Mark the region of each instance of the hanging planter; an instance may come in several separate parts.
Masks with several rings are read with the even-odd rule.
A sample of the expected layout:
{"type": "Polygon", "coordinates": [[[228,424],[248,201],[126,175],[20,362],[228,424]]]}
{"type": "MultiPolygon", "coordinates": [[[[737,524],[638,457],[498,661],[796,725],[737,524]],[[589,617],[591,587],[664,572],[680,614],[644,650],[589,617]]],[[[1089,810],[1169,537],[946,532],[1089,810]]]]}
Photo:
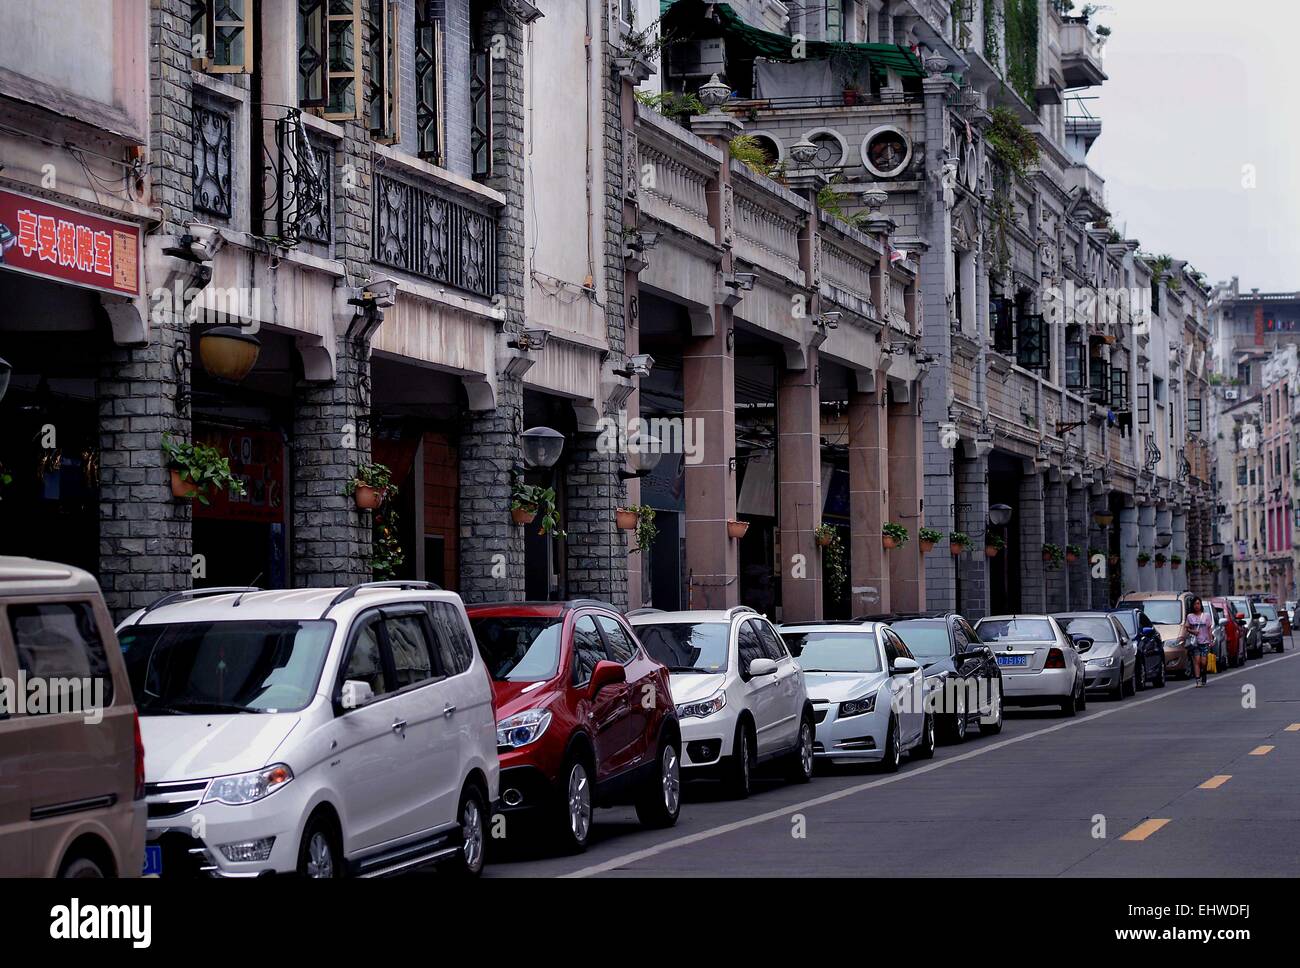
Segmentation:
{"type": "Polygon", "coordinates": [[[847,579],[845,568],[845,550],[839,531],[829,524],[822,524],[816,529],[815,534],[818,545],[823,549],[822,556],[824,576],[828,588],[833,598],[838,599],[843,596],[847,579]]]}
{"type": "Polygon", "coordinates": [[[1151,555],[1146,552],[1140,552],[1137,556],[1137,563],[1139,567],[1145,567],[1151,560],[1151,555]]]}
{"type": "Polygon", "coordinates": [[[1176,554],[1170,557],[1170,564],[1172,569],[1177,570],[1182,565],[1183,561],[1182,557],[1176,554]]]}
{"type": "Polygon", "coordinates": [[[905,526],[894,522],[888,522],[882,528],[882,544],[885,549],[892,549],[904,546],[911,537],[905,526]]]}
{"type": "Polygon", "coordinates": [[[1005,549],[1006,541],[1002,535],[998,534],[991,534],[986,537],[985,552],[986,557],[993,558],[997,556],[1001,551],[1005,549]]]}
{"type": "Polygon", "coordinates": [[[815,539],[818,546],[824,548],[830,546],[837,536],[837,533],[834,527],[828,524],[821,524],[815,530],[815,539]]]}
{"type": "Polygon", "coordinates": [[[567,535],[559,526],[559,520],[554,489],[535,485],[528,485],[517,480],[513,487],[510,507],[512,519],[517,525],[529,525],[540,515],[538,534],[562,538],[567,535]]]}
{"type": "Polygon", "coordinates": [[[1118,566],[1120,562],[1120,556],[1116,554],[1112,554],[1108,556],[1108,564],[1113,567],[1118,566]]]}
{"type": "Polygon", "coordinates": [[[231,472],[229,459],[222,456],[216,448],[200,444],[174,440],[168,433],[162,436],[162,450],[167,457],[172,493],[175,498],[194,499],[206,506],[210,504],[209,492],[227,491],[231,494],[241,496],[247,493],[244,483],[231,472]]]}
{"type": "Polygon", "coordinates": [[[391,471],[385,464],[364,464],[359,468],[355,477],[348,483],[347,491],[353,498],[357,509],[376,511],[390,496],[397,494],[397,488],[392,484],[391,471]]]}
{"type": "Polygon", "coordinates": [[[616,524],[619,529],[629,531],[633,530],[637,527],[638,519],[637,511],[633,508],[618,508],[616,511],[616,524]]]}
{"type": "Polygon", "coordinates": [[[1064,550],[1059,546],[1053,543],[1045,543],[1042,547],[1042,556],[1043,562],[1052,568],[1059,567],[1065,556],[1064,550]]]}
{"type": "Polygon", "coordinates": [[[953,531],[949,535],[950,553],[954,556],[959,556],[972,546],[972,542],[971,538],[966,533],[953,531]]]}
{"type": "Polygon", "coordinates": [[[525,526],[532,523],[536,516],[536,506],[530,508],[523,506],[511,508],[511,515],[513,523],[517,525],[525,526]]]}
{"type": "Polygon", "coordinates": [[[1076,544],[1068,544],[1065,549],[1065,560],[1069,563],[1073,563],[1077,562],[1082,553],[1080,546],[1076,544]]]}
{"type": "Polygon", "coordinates": [[[727,531],[728,537],[737,540],[743,538],[747,532],[749,527],[749,522],[737,520],[727,520],[727,531]]]}
{"type": "Polygon", "coordinates": [[[659,533],[655,521],[655,510],[649,506],[638,505],[625,509],[619,509],[619,516],[629,512],[633,518],[633,526],[636,532],[636,543],[633,552],[644,552],[649,548],[659,533]]]}
{"type": "Polygon", "coordinates": [[[1159,569],[1164,567],[1168,559],[1163,553],[1157,553],[1154,559],[1156,568],[1159,569]]]}
{"type": "Polygon", "coordinates": [[[942,538],[942,532],[932,528],[924,527],[919,529],[918,536],[920,544],[921,554],[928,554],[942,538]]]}
{"type": "Polygon", "coordinates": [[[197,498],[201,494],[206,495],[206,488],[200,489],[183,477],[180,470],[173,467],[170,471],[170,483],[173,497],[186,499],[197,498]]]}

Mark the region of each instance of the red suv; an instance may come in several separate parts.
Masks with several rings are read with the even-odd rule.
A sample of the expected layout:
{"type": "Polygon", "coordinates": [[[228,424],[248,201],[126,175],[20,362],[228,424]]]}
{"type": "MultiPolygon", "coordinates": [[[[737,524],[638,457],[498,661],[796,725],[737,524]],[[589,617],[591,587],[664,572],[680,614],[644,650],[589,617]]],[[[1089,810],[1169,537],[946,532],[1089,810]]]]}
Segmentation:
{"type": "Polygon", "coordinates": [[[481,653],[492,676],[497,714],[497,739],[502,810],[540,815],[565,850],[584,850],[590,834],[593,807],[633,803],[643,825],[665,827],[676,823],[680,806],[680,734],[666,668],[647,654],[622,616],[610,606],[595,600],[558,602],[471,605],[466,607],[481,653]]]}

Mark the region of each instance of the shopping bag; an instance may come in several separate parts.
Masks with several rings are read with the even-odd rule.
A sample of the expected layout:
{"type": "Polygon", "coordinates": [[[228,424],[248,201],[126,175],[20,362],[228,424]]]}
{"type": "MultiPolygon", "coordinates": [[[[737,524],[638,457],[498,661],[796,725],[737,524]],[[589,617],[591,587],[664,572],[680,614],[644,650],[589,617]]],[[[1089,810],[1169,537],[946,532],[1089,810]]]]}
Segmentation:
{"type": "Polygon", "coordinates": [[[1207,672],[1213,674],[1218,672],[1216,654],[1212,651],[1207,654],[1207,672]]]}

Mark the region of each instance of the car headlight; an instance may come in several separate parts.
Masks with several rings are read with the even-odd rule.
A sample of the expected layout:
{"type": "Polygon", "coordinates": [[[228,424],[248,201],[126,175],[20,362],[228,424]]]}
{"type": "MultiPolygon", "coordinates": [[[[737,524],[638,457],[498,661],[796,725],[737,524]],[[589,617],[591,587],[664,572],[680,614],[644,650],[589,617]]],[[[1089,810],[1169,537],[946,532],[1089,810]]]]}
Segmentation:
{"type": "Polygon", "coordinates": [[[838,709],[838,718],[843,718],[865,714],[874,711],[876,702],[875,694],[840,703],[838,709]]]}
{"type": "Polygon", "coordinates": [[[529,744],[535,741],[544,733],[552,718],[550,711],[545,709],[530,709],[506,718],[498,722],[496,728],[498,749],[515,749],[529,744]]]}
{"type": "Polygon", "coordinates": [[[229,805],[240,805],[255,802],[270,795],[293,779],[292,771],[286,764],[276,764],[258,771],[217,778],[212,781],[202,802],[218,802],[229,805]]]}
{"type": "Polygon", "coordinates": [[[726,706],[726,695],[724,691],[720,691],[703,700],[678,704],[676,710],[679,719],[690,718],[703,718],[719,712],[726,706]]]}
{"type": "Polygon", "coordinates": [[[1115,665],[1115,655],[1108,656],[1087,659],[1087,664],[1096,667],[1109,667],[1115,665]]]}

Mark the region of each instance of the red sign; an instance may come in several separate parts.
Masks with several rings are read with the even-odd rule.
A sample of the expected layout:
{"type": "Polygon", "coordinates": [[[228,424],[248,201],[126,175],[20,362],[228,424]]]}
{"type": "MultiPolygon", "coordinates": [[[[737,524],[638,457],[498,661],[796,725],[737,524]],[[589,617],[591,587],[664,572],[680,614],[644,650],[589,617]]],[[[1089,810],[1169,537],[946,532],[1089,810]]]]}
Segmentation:
{"type": "Polygon", "coordinates": [[[243,497],[232,497],[225,491],[210,495],[211,505],[193,504],[194,516],[200,518],[277,523],[284,522],[285,447],[282,435],[277,431],[254,430],[232,430],[195,426],[194,441],[216,448],[230,462],[232,473],[244,482],[246,493],[243,497]]]}
{"type": "Polygon", "coordinates": [[[0,266],[33,275],[133,297],[141,295],[140,272],[141,228],[130,223],[88,214],[58,204],[0,189],[0,266]]]}

